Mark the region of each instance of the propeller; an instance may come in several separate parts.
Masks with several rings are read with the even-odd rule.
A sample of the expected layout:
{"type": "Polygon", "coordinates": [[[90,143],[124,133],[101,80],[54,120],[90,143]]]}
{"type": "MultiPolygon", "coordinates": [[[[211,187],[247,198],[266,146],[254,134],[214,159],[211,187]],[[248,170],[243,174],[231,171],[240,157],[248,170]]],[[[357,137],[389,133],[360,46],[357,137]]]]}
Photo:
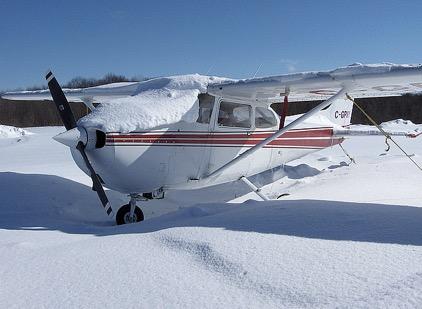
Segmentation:
{"type": "MultiPolygon", "coordinates": [[[[55,77],[51,71],[47,71],[46,78],[51,95],[56,106],[62,121],[67,131],[63,134],[65,134],[70,131],[75,131],[72,129],[78,128],[73,114],[67,99],[63,91],[55,77]]],[[[93,184],[93,188],[96,192],[107,214],[111,217],[113,216],[113,212],[109,201],[99,178],[93,167],[90,162],[88,157],[86,153],[86,144],[81,140],[79,140],[76,145],[76,148],[80,153],[90,173],[93,184]]],[[[79,131],[86,132],[82,127],[79,131]]]]}

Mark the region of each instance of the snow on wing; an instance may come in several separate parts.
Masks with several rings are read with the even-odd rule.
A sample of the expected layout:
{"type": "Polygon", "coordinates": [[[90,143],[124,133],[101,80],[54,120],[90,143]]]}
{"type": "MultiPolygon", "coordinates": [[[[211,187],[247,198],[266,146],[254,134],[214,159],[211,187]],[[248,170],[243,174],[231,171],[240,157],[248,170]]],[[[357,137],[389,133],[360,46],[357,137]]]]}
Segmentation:
{"type": "Polygon", "coordinates": [[[349,88],[349,93],[356,98],[367,97],[397,96],[407,93],[413,93],[422,92],[422,65],[401,65],[384,63],[386,64],[355,64],[330,71],[324,72],[308,72],[250,79],[243,80],[221,84],[216,84],[208,86],[208,92],[219,96],[253,100],[255,101],[270,102],[280,101],[280,97],[288,93],[290,102],[312,100],[321,100],[333,96],[341,88],[345,86],[349,88]]]}

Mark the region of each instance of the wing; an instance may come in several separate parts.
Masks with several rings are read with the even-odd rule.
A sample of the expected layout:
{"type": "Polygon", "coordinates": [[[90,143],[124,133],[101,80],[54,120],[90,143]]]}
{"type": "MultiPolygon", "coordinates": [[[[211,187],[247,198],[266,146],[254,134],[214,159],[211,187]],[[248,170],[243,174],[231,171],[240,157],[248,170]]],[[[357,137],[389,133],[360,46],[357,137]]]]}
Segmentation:
{"type": "Polygon", "coordinates": [[[367,65],[359,64],[354,64],[349,66],[336,69],[332,71],[322,72],[312,72],[291,74],[243,80],[218,84],[208,85],[208,92],[211,94],[228,98],[234,98],[266,102],[280,102],[280,96],[284,96],[288,93],[290,102],[313,100],[324,100],[332,96],[341,89],[345,88],[349,94],[356,98],[367,97],[397,96],[407,93],[411,93],[422,92],[422,65],[371,64],[367,65]]]}
{"type": "MultiPolygon", "coordinates": [[[[63,89],[67,99],[72,102],[81,102],[100,103],[108,100],[130,96],[136,94],[141,83],[139,82],[126,82],[122,83],[114,83],[95,87],[75,89],[63,89]]],[[[40,90],[38,91],[30,91],[8,92],[1,95],[2,98],[10,100],[52,100],[52,98],[49,90],[40,90]]]]}
{"type": "MultiPolygon", "coordinates": [[[[265,102],[280,102],[280,97],[289,94],[289,102],[312,100],[324,100],[330,98],[341,89],[346,88],[349,94],[356,98],[367,97],[395,96],[410,93],[422,92],[422,65],[373,64],[369,65],[356,64],[326,72],[309,72],[259,78],[208,84],[207,92],[216,96],[228,97],[265,102]]],[[[165,87],[168,82],[168,78],[159,78],[150,81],[129,83],[118,83],[83,89],[64,89],[65,94],[69,101],[78,102],[85,102],[102,103],[113,99],[136,95],[140,92],[153,88],[165,87]]],[[[2,98],[14,100],[43,100],[51,98],[48,90],[34,91],[10,92],[3,94],[2,98]]]]}

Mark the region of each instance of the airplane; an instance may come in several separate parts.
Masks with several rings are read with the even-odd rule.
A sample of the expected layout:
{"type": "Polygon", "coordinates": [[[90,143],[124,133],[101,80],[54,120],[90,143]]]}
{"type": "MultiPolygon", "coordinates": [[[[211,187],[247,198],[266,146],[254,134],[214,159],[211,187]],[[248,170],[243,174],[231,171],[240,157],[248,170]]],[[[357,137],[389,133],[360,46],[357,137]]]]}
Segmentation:
{"type": "Polygon", "coordinates": [[[383,134],[414,137],[418,134],[398,131],[378,132],[363,132],[349,128],[355,98],[397,95],[422,91],[422,65],[375,64],[371,65],[355,64],[330,71],[297,73],[240,80],[213,78],[195,75],[158,78],[142,82],[112,84],[82,89],[62,89],[51,70],[45,75],[49,90],[16,92],[9,92],[2,95],[3,99],[25,100],[53,99],[66,131],[53,138],[68,147],[77,166],[92,179],[93,186],[108,216],[114,218],[114,212],[103,187],[129,195],[130,201],[118,209],[114,219],[118,225],[144,221],[144,215],[137,202],[145,200],[164,198],[166,191],[196,189],[240,180],[264,200],[269,200],[248,177],[263,172],[322,149],[341,144],[347,136],[383,134]],[[314,99],[323,101],[306,113],[287,117],[289,103],[314,99]],[[92,113],[76,122],[68,101],[85,103],[92,113]],[[180,102],[182,113],[172,110],[174,105],[165,105],[167,101],[180,102]],[[171,121],[149,122],[144,119],[168,117],[171,121]],[[119,131],[119,125],[128,123],[135,124],[119,131]],[[147,100],[150,105],[142,110],[143,100],[147,100]],[[196,86],[198,81],[205,82],[205,88],[196,86]],[[157,99],[156,108],[151,108],[151,101],[157,99]],[[278,114],[274,109],[281,106],[278,114]],[[125,98],[132,100],[125,103],[125,98]]]}

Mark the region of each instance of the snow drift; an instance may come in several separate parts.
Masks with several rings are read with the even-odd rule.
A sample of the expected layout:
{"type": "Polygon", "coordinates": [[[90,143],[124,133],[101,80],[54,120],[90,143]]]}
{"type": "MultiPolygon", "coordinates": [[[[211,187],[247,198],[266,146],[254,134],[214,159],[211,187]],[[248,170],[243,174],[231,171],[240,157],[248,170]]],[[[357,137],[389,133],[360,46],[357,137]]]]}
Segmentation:
{"type": "Polygon", "coordinates": [[[0,125],[0,139],[5,138],[18,138],[27,134],[29,133],[20,128],[17,128],[12,126],[0,125]]]}

